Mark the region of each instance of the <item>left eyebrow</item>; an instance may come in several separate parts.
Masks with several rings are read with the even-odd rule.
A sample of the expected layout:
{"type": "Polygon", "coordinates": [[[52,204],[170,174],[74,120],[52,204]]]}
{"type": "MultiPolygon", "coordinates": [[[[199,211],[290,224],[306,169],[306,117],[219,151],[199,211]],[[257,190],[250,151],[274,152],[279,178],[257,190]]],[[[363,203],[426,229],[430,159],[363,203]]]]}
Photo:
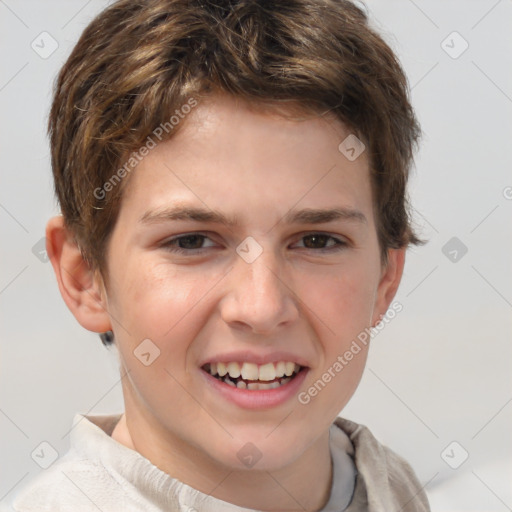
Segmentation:
{"type": "MultiPolygon", "coordinates": [[[[238,225],[239,223],[236,217],[227,217],[223,213],[206,209],[194,207],[177,206],[154,211],[146,211],[139,220],[140,223],[149,224],[178,220],[186,220],[207,223],[215,223],[224,225],[231,227],[238,225]]],[[[367,218],[362,212],[344,207],[343,208],[323,209],[304,209],[296,211],[290,211],[284,216],[283,221],[289,224],[319,224],[342,220],[354,221],[367,224],[367,218]]]]}
{"type": "Polygon", "coordinates": [[[284,221],[291,224],[295,223],[310,224],[318,224],[331,222],[339,220],[345,220],[354,221],[367,224],[367,217],[360,211],[347,208],[334,208],[332,209],[304,209],[290,212],[284,217],[284,221]]]}

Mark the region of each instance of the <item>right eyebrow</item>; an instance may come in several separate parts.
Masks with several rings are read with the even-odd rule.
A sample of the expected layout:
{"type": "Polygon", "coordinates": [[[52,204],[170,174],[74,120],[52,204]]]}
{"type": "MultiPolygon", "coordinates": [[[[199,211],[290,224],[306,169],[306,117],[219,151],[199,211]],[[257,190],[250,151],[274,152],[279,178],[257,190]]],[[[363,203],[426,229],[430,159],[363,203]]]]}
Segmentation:
{"type": "Polygon", "coordinates": [[[146,211],[138,221],[145,224],[150,224],[178,220],[189,220],[207,223],[216,223],[228,226],[234,226],[238,224],[236,217],[228,217],[221,213],[202,208],[192,207],[176,206],[153,211],[146,211]]]}

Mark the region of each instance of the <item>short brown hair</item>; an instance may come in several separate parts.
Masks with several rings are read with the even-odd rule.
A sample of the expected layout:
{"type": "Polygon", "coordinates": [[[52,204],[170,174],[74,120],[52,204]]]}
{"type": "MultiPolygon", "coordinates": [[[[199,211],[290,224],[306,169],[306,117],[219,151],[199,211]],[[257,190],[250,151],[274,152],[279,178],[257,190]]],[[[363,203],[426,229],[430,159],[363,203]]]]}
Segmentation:
{"type": "MultiPolygon", "coordinates": [[[[368,152],[378,238],[383,262],[387,260],[387,249],[422,243],[411,228],[406,191],[409,172],[420,130],[408,97],[407,80],[392,50],[369,25],[365,12],[348,0],[287,0],[280,2],[248,0],[120,0],[108,7],[88,25],[59,74],[49,120],[52,164],[56,192],[66,224],[75,237],[89,263],[96,269],[104,270],[106,247],[118,215],[123,186],[109,186],[108,194],[95,194],[110,182],[129,154],[142,146],[157,126],[169,126],[169,118],[192,98],[201,98],[216,92],[227,93],[255,104],[293,102],[310,111],[332,113],[363,140],[368,152]]],[[[178,124],[162,133],[165,139],[171,137],[180,128],[178,124]]]]}

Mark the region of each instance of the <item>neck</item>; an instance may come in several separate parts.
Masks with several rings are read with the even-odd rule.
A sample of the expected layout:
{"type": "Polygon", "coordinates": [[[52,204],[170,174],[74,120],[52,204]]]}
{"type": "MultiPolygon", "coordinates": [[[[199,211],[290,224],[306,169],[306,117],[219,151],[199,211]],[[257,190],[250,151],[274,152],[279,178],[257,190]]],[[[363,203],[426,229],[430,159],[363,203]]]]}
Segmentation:
{"type": "Polygon", "coordinates": [[[328,500],[331,488],[332,474],[328,431],[318,439],[292,463],[287,466],[274,471],[260,470],[234,470],[226,466],[221,465],[200,449],[190,446],[166,431],[164,435],[142,415],[124,414],[112,433],[112,438],[124,445],[138,452],[160,469],[174,478],[206,494],[241,507],[267,511],[279,511],[292,510],[311,511],[320,510],[328,500]],[[145,435],[137,437],[137,432],[145,435]]]}

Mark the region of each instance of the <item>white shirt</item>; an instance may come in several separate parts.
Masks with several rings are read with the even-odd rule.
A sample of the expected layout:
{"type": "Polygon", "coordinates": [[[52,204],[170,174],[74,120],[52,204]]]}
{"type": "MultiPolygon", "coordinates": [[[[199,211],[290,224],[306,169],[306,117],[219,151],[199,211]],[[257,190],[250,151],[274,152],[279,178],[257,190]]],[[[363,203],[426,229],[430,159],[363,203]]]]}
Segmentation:
{"type": "MultiPolygon", "coordinates": [[[[20,512],[44,511],[61,512],[68,511],[99,512],[160,512],[164,511],[189,512],[254,512],[254,510],[240,507],[205,494],[177,480],[159,469],[139,453],[119,443],[110,436],[121,415],[97,416],[85,416],[78,414],[74,417],[70,450],[17,495],[11,509],[20,512]]],[[[320,512],[387,512],[399,510],[403,512],[429,512],[426,496],[409,465],[402,459],[377,441],[367,428],[338,417],[330,429],[330,447],[333,466],[333,482],[329,501],[320,512]]]]}

